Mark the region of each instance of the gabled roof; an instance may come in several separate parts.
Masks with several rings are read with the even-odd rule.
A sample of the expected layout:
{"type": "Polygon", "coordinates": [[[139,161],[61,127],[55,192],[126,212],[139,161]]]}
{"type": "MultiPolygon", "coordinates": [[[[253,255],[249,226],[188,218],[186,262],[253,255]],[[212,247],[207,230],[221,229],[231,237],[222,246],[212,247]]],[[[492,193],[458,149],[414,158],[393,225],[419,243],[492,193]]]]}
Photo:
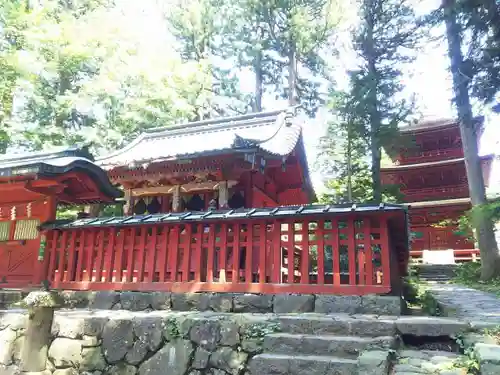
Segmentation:
{"type": "Polygon", "coordinates": [[[131,167],[147,163],[229,152],[242,152],[252,150],[260,150],[271,155],[288,156],[301,140],[302,127],[294,117],[296,108],[248,114],[239,116],[193,122],[186,124],[148,130],[124,148],[105,156],[99,158],[95,161],[104,168],[109,170],[121,166],[131,167]]]}
{"type": "Polygon", "coordinates": [[[80,148],[76,147],[65,148],[61,147],[51,151],[47,151],[18,154],[9,154],[0,156],[0,183],[2,179],[18,179],[24,176],[35,176],[39,178],[57,177],[75,171],[82,172],[90,176],[105,196],[113,199],[123,196],[122,192],[112,185],[105,171],[95,164],[92,156],[89,152],[87,147],[80,148]]]}
{"type": "MultiPolygon", "coordinates": [[[[425,131],[442,129],[452,127],[458,127],[459,123],[458,119],[448,118],[441,118],[437,119],[424,119],[414,123],[408,125],[400,126],[399,131],[404,134],[405,133],[423,132],[425,131]]],[[[481,127],[479,132],[482,132],[484,124],[484,116],[477,116],[472,120],[481,127]]]]}

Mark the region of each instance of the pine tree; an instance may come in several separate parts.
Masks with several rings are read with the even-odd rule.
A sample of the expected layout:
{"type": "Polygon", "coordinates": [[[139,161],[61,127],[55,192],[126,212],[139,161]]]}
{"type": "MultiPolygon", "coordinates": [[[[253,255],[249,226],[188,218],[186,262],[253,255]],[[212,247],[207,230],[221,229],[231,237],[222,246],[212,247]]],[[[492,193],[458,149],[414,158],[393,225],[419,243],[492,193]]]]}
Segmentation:
{"type": "Polygon", "coordinates": [[[418,29],[419,24],[410,5],[406,1],[390,0],[362,0],[360,10],[361,22],[353,44],[360,58],[360,67],[357,71],[351,72],[351,85],[350,92],[353,97],[355,113],[365,125],[363,136],[367,137],[370,147],[373,202],[382,202],[382,189],[380,175],[382,148],[393,143],[397,134],[398,125],[405,121],[413,110],[413,102],[397,98],[403,89],[401,82],[402,66],[412,61],[412,56],[407,52],[415,48],[420,36],[418,29]]]}
{"type": "Polygon", "coordinates": [[[459,121],[469,188],[473,209],[472,222],[481,254],[481,279],[487,280],[500,275],[500,256],[494,233],[491,217],[481,207],[487,204],[485,188],[480,159],[478,155],[477,128],[474,121],[470,96],[470,87],[471,77],[464,72],[470,72],[468,63],[464,58],[462,51],[463,43],[463,30],[459,22],[460,12],[456,0],[444,0],[442,4],[446,29],[446,35],[448,46],[448,54],[450,62],[450,69],[453,80],[454,99],[459,121]]]}

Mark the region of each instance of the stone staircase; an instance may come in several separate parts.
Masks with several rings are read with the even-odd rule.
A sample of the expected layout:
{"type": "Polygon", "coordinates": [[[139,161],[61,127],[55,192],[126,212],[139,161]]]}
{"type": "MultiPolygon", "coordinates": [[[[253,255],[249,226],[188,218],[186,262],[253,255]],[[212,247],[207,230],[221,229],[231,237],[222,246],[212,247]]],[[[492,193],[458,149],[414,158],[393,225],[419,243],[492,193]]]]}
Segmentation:
{"type": "Polygon", "coordinates": [[[418,270],[419,278],[426,281],[437,282],[446,282],[450,280],[454,277],[454,270],[457,265],[451,264],[442,265],[436,264],[427,264],[421,265],[416,266],[418,270]]]}
{"type": "Polygon", "coordinates": [[[389,363],[389,352],[397,346],[396,332],[393,320],[374,319],[370,316],[348,316],[343,314],[319,316],[308,316],[304,314],[300,316],[287,316],[280,317],[281,332],[268,334],[264,337],[263,348],[263,353],[252,358],[249,364],[250,375],[280,375],[301,375],[327,374],[331,375],[387,374],[389,363]],[[381,353],[367,372],[363,372],[359,356],[368,352],[381,353]]]}

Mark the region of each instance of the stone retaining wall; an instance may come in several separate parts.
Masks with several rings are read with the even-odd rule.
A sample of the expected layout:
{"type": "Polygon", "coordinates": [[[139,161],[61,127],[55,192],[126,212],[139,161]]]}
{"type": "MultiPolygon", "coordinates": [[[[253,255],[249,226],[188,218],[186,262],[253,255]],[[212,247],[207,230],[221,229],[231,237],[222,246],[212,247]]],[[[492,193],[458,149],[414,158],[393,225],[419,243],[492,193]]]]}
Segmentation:
{"type": "MultiPolygon", "coordinates": [[[[77,311],[68,311],[55,314],[51,332],[50,343],[42,355],[46,356],[45,369],[39,369],[38,374],[69,375],[77,374],[148,375],[234,375],[243,374],[249,359],[261,351],[261,345],[264,335],[276,331],[278,324],[271,315],[213,314],[166,312],[133,313],[125,311],[104,311],[93,313],[77,311]]],[[[9,311],[0,317],[0,374],[12,375],[21,372],[20,354],[29,317],[27,313],[9,311]]]]}
{"type": "Polygon", "coordinates": [[[304,312],[397,315],[401,315],[401,297],[372,295],[360,296],[278,294],[272,295],[224,293],[179,293],[157,292],[113,292],[107,291],[93,292],[65,291],[60,293],[64,300],[67,307],[76,308],[105,309],[138,311],[159,310],[190,311],[208,311],[246,313],[300,313],[304,312]]]}

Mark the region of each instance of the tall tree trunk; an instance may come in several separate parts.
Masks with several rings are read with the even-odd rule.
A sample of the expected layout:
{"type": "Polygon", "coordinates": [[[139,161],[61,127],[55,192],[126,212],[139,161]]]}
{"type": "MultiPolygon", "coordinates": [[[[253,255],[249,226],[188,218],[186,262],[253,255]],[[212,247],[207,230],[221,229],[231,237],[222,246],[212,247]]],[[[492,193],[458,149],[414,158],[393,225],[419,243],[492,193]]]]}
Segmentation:
{"type": "MultiPolygon", "coordinates": [[[[446,27],[446,32],[448,44],[448,53],[453,81],[455,100],[459,121],[465,160],[468,183],[473,208],[478,208],[487,203],[485,188],[480,159],[478,155],[478,139],[473,117],[469,94],[469,79],[460,72],[464,62],[461,49],[462,43],[461,29],[457,21],[456,6],[456,0],[443,0],[443,5],[446,27]]],[[[473,210],[472,222],[481,254],[481,278],[486,281],[500,274],[500,257],[494,233],[492,219],[482,210],[473,210]]]]}
{"type": "Polygon", "coordinates": [[[255,80],[255,93],[254,112],[261,112],[262,110],[263,83],[263,76],[262,59],[263,55],[262,50],[258,50],[256,58],[254,62],[255,80]]]}
{"type": "Polygon", "coordinates": [[[296,86],[297,82],[297,68],[296,47],[294,41],[290,41],[290,47],[288,59],[288,83],[289,95],[288,99],[290,107],[297,104],[296,86]]]}
{"type": "Polygon", "coordinates": [[[369,77],[371,77],[369,93],[368,94],[370,98],[369,105],[370,137],[371,167],[373,198],[374,203],[380,203],[382,200],[382,195],[380,171],[381,163],[381,151],[380,138],[381,116],[379,110],[377,95],[378,87],[378,72],[376,66],[374,47],[374,39],[373,37],[375,20],[374,19],[375,5],[372,0],[367,0],[365,4],[365,10],[366,14],[364,15],[367,29],[367,33],[366,42],[363,48],[367,58],[368,72],[369,77]]]}

